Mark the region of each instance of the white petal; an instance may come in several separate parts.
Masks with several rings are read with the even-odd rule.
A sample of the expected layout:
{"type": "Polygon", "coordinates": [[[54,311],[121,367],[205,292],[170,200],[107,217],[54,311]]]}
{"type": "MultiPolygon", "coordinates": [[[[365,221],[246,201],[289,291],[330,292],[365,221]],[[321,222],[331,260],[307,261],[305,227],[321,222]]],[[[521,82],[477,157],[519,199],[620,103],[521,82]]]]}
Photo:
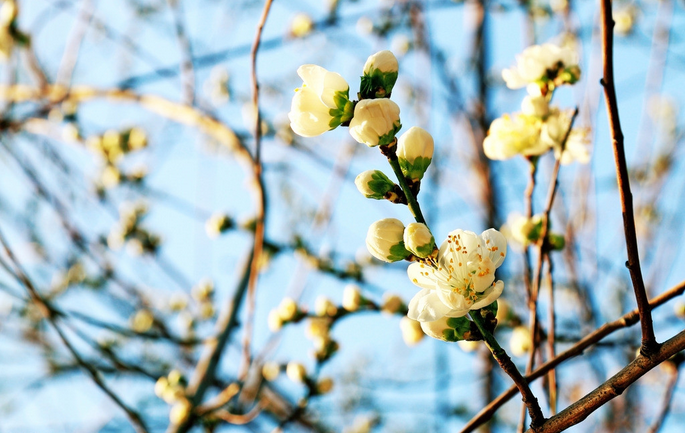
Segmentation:
{"type": "Polygon", "coordinates": [[[408,318],[422,322],[438,320],[451,310],[451,309],[441,302],[437,295],[435,290],[423,289],[416,294],[412,299],[408,307],[408,318]]]}
{"type": "Polygon", "coordinates": [[[506,257],[507,249],[507,241],[504,235],[495,229],[491,228],[483,232],[481,236],[486,247],[488,255],[496,268],[500,266],[506,257]]]}
{"type": "Polygon", "coordinates": [[[436,281],[433,273],[433,269],[428,266],[421,263],[417,263],[415,262],[410,265],[407,270],[408,276],[413,283],[419,287],[432,290],[436,288],[436,281]]]}
{"type": "Polygon", "coordinates": [[[499,280],[490,288],[483,292],[484,297],[480,300],[474,303],[471,307],[472,310],[476,310],[488,306],[498,298],[499,298],[502,293],[504,286],[503,281],[499,280]]]}
{"type": "Polygon", "coordinates": [[[441,301],[444,304],[451,310],[457,310],[470,309],[464,297],[459,294],[454,292],[450,286],[446,286],[444,287],[439,287],[436,291],[438,297],[441,301]]]}

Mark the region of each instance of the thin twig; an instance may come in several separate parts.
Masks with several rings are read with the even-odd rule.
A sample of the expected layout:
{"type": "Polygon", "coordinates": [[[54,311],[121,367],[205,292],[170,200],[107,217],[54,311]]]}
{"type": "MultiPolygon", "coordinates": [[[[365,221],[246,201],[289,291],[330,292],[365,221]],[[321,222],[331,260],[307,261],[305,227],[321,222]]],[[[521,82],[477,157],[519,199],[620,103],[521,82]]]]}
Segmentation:
{"type": "MultiPolygon", "coordinates": [[[[542,365],[524,378],[529,382],[544,376],[550,370],[555,368],[563,362],[567,360],[580,355],[589,347],[599,342],[607,336],[620,329],[627,328],[639,322],[639,313],[637,309],[626,314],[619,319],[612,322],[606,323],[579,341],[573,346],[542,365]]],[[[460,432],[465,433],[474,431],[478,426],[490,419],[497,410],[518,393],[517,386],[513,386],[504,392],[483,409],[466,424],[460,432]]],[[[652,299],[650,303],[650,308],[653,309],[684,293],[684,282],[682,282],[660,295],[652,299]]]]}
{"type": "MultiPolygon", "coordinates": [[[[675,354],[685,350],[685,336],[683,330],[664,343],[657,346],[657,350],[653,351],[649,357],[642,354],[612,377],[584,397],[544,423],[535,433],[554,433],[562,431],[585,420],[590,414],[614,398],[620,395],[632,384],[655,367],[675,354]]],[[[530,430],[526,433],[534,433],[534,430],[530,430]]]]}
{"type": "Polygon", "coordinates": [[[601,0],[600,5],[602,36],[603,79],[601,81],[604,90],[615,160],[618,186],[623,218],[628,260],[626,264],[629,270],[640,316],[641,322],[642,342],[640,351],[645,356],[649,355],[657,347],[649,304],[641,271],[633,209],[633,201],[630,186],[624,147],[624,139],[621,128],[614,83],[613,66],[613,32],[614,22],[612,18],[612,0],[601,0]]]}
{"type": "MultiPolygon", "coordinates": [[[[43,315],[53,327],[66,347],[79,365],[90,375],[94,383],[106,394],[112,399],[114,403],[122,409],[127,415],[137,432],[148,432],[147,428],[140,414],[123,402],[120,397],[111,390],[104,381],[97,370],[91,365],[83,360],[61,329],[57,324],[56,315],[50,304],[45,301],[39,293],[35,286],[21,266],[6,240],[1,230],[0,233],[0,242],[5,253],[14,265],[14,270],[6,269],[18,279],[21,284],[25,286],[32,300],[41,311],[43,315]]],[[[4,267],[6,265],[3,260],[4,267]]]]}
{"type": "Polygon", "coordinates": [[[175,0],[168,0],[169,5],[172,10],[174,21],[175,30],[181,51],[182,60],[180,64],[181,70],[181,78],[183,87],[182,102],[188,105],[194,105],[195,101],[195,77],[193,63],[192,49],[184,28],[183,21],[183,14],[181,10],[180,2],[175,0]]]}
{"type": "MultiPolygon", "coordinates": [[[[243,363],[239,376],[242,380],[248,372],[251,360],[250,349],[254,319],[255,303],[255,295],[262,256],[264,237],[266,213],[266,200],[264,189],[260,188],[258,192],[259,198],[257,206],[253,253],[247,292],[247,318],[245,324],[243,363]]],[[[263,29],[270,11],[272,0],[266,0],[264,6],[251,51],[251,65],[252,99],[255,118],[254,132],[255,142],[255,156],[253,160],[253,175],[255,184],[261,184],[262,180],[261,149],[261,134],[262,124],[259,107],[259,85],[257,77],[257,57],[261,41],[263,29]]]]}
{"type": "Polygon", "coordinates": [[[679,372],[679,366],[672,362],[671,362],[673,369],[666,387],[664,396],[660,410],[654,422],[646,433],[658,433],[668,414],[674,393],[679,381],[678,382],[679,372]]]}
{"type": "MultiPolygon", "coordinates": [[[[555,289],[553,277],[553,264],[550,255],[546,254],[547,278],[549,282],[550,289],[550,293],[548,309],[548,332],[547,336],[548,350],[548,354],[547,359],[554,359],[555,355],[555,342],[556,334],[555,329],[556,325],[555,304],[555,289]]],[[[553,415],[557,413],[557,383],[556,370],[552,368],[548,374],[549,396],[549,401],[550,413],[553,415]]]]}
{"type": "Polygon", "coordinates": [[[470,311],[469,314],[481,333],[487,346],[498,363],[505,373],[511,377],[522,396],[523,401],[529,411],[533,428],[542,424],[545,420],[540,407],[536,398],[529,387],[527,382],[521,375],[517,368],[506,353],[500,346],[497,341],[493,336],[486,328],[479,311],[470,311]]]}

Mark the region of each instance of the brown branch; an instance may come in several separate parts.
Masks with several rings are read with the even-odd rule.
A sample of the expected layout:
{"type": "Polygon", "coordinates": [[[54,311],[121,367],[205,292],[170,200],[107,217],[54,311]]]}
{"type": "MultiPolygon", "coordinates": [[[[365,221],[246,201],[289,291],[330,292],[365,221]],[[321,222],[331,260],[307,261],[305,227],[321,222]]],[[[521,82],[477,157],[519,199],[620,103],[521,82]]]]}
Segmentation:
{"type": "Polygon", "coordinates": [[[604,90],[615,160],[617,179],[623,218],[628,260],[626,264],[629,270],[640,316],[642,337],[641,354],[647,357],[657,347],[648,300],[641,271],[636,233],[633,210],[633,203],[624,148],[624,139],[621,129],[617,100],[615,91],[613,69],[613,32],[614,22],[612,18],[612,5],[611,0],[601,0],[600,4],[602,35],[603,78],[601,82],[604,90]]]}
{"type": "MultiPolygon", "coordinates": [[[[544,376],[549,371],[555,368],[563,362],[567,360],[580,355],[589,347],[599,342],[607,336],[620,329],[627,328],[639,322],[639,314],[638,310],[633,310],[615,321],[606,323],[579,341],[573,346],[542,365],[530,374],[524,377],[529,382],[544,376]]],[[[474,431],[479,425],[489,420],[498,409],[518,393],[518,388],[513,386],[504,392],[483,409],[466,424],[461,431],[463,433],[474,431]]],[[[681,283],[672,288],[660,295],[652,299],[650,303],[650,308],[653,309],[684,293],[684,282],[681,283]]]]}
{"type": "MultiPolygon", "coordinates": [[[[239,376],[242,380],[248,372],[251,359],[250,348],[254,320],[255,302],[255,295],[262,256],[264,238],[266,211],[266,198],[263,188],[258,191],[259,199],[257,205],[257,209],[252,261],[249,275],[247,293],[247,318],[245,324],[245,332],[243,354],[243,364],[239,376]]],[[[255,142],[255,155],[253,161],[253,172],[256,183],[262,183],[261,146],[261,134],[262,124],[259,107],[259,85],[257,77],[257,57],[261,41],[263,29],[270,11],[272,0],[266,0],[251,50],[251,69],[252,99],[255,118],[254,132],[255,142]]]]}
{"type": "MultiPolygon", "coordinates": [[[[632,384],[652,369],[675,354],[684,350],[685,344],[684,330],[657,347],[657,349],[648,356],[641,354],[632,362],[607,381],[578,401],[544,423],[535,433],[553,433],[562,431],[585,420],[589,415],[609,401],[620,395],[632,384]]],[[[527,432],[533,433],[533,429],[527,432]]]]}
{"type": "MultiPolygon", "coordinates": [[[[555,350],[555,340],[556,334],[555,329],[556,325],[555,304],[553,272],[553,264],[549,254],[546,255],[547,275],[550,286],[550,296],[548,308],[548,332],[547,336],[548,354],[548,359],[554,359],[556,351],[555,350]]],[[[556,370],[552,369],[548,372],[549,400],[550,413],[554,415],[557,413],[557,383],[556,370]]]]}

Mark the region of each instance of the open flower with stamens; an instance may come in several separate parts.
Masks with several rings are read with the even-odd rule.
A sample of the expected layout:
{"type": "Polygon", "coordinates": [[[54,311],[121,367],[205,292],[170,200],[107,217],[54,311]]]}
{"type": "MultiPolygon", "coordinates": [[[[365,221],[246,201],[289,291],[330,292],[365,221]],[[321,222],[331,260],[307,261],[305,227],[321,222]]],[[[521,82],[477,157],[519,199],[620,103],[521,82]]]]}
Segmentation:
{"type": "Polygon", "coordinates": [[[444,317],[463,317],[471,310],[475,310],[488,306],[500,296],[504,285],[502,281],[495,281],[495,271],[505,260],[507,245],[505,237],[495,229],[489,229],[478,235],[472,232],[458,229],[450,233],[447,240],[440,247],[437,259],[430,259],[424,263],[416,262],[409,266],[408,275],[411,281],[422,289],[414,296],[409,305],[408,317],[421,322],[434,321],[444,317]]]}

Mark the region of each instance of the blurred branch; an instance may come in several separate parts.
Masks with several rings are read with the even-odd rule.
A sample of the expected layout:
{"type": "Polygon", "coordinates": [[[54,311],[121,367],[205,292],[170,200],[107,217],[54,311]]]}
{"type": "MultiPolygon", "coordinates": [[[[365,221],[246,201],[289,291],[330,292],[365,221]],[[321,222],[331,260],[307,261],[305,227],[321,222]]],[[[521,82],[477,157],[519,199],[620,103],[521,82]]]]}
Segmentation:
{"type": "MultiPolygon", "coordinates": [[[[548,433],[559,432],[579,423],[600,407],[612,399],[622,394],[623,391],[649,371],[672,356],[684,350],[685,344],[684,330],[658,346],[657,350],[653,351],[649,357],[641,353],[635,360],[593,391],[555,416],[551,418],[534,432],[538,433],[548,433]]],[[[533,433],[534,430],[528,430],[533,433]]]]}
{"type": "MultiPolygon", "coordinates": [[[[612,322],[608,322],[585,337],[573,346],[545,363],[524,378],[529,382],[544,376],[549,371],[555,368],[563,362],[567,360],[580,355],[589,347],[597,343],[607,336],[618,330],[629,327],[639,322],[639,313],[637,309],[626,314],[619,319],[612,322]]],[[[518,393],[517,387],[512,386],[483,409],[464,426],[461,432],[466,433],[473,431],[480,425],[489,420],[498,409],[518,393]]],[[[653,309],[684,293],[684,282],[681,283],[651,300],[649,308],[653,309]]]]}
{"type": "Polygon", "coordinates": [[[19,263],[1,231],[0,232],[0,241],[7,256],[14,265],[13,271],[4,260],[0,260],[4,268],[18,279],[21,284],[25,286],[33,302],[39,307],[44,318],[46,318],[55,330],[64,344],[76,361],[89,375],[97,386],[106,394],[111,398],[113,402],[123,410],[127,415],[137,432],[148,432],[147,428],[140,415],[126,404],[123,400],[109,388],[100,375],[97,369],[88,363],[84,361],[58,325],[56,319],[56,315],[50,304],[45,301],[39,293],[19,263]]]}
{"type": "MultiPolygon", "coordinates": [[[[653,424],[648,431],[648,433],[658,433],[660,430],[669,412],[670,407],[675,390],[679,382],[678,380],[679,376],[679,369],[680,365],[678,365],[672,360],[671,362],[670,377],[665,389],[665,393],[660,410],[653,424]]],[[[682,357],[680,363],[683,363],[683,357],[682,357]]]]}
{"type": "Polygon", "coordinates": [[[181,51],[181,56],[182,60],[180,64],[181,70],[181,79],[183,84],[182,103],[189,105],[194,105],[195,97],[195,76],[193,66],[191,45],[184,28],[183,21],[183,15],[179,1],[175,0],[167,0],[172,12],[174,20],[174,25],[178,41],[181,51]]]}
{"type": "Polygon", "coordinates": [[[626,264],[630,273],[641,321],[642,340],[641,349],[641,354],[648,357],[657,347],[649,305],[641,271],[633,209],[633,202],[630,185],[624,148],[624,139],[621,128],[614,83],[613,64],[613,34],[614,22],[612,16],[612,0],[600,0],[600,8],[602,35],[603,78],[600,83],[604,88],[607,109],[615,161],[620,199],[621,203],[628,260],[626,264]]]}

